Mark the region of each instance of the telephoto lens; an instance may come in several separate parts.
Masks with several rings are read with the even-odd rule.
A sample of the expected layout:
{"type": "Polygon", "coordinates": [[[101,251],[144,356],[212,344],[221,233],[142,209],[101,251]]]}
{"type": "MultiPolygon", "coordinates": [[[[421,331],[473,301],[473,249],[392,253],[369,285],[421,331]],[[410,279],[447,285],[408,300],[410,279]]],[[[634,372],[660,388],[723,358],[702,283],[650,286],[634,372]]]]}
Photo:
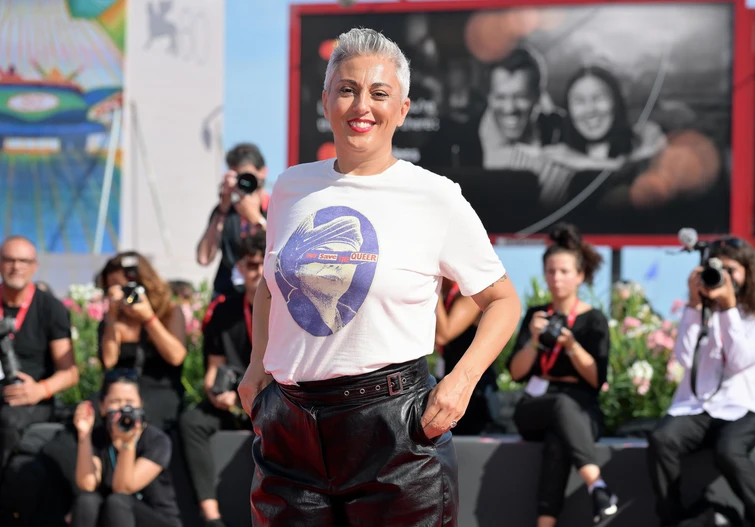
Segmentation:
{"type": "Polygon", "coordinates": [[[246,194],[250,194],[257,190],[259,183],[257,178],[254,174],[250,173],[243,173],[238,175],[237,180],[237,187],[242,193],[246,194]]]}

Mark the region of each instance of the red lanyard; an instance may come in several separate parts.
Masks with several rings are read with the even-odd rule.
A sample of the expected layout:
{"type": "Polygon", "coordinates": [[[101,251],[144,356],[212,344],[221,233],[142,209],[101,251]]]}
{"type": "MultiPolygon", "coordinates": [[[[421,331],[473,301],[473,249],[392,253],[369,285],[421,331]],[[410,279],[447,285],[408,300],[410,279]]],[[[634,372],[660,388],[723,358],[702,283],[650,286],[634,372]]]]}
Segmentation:
{"type": "MultiPolygon", "coordinates": [[[[17,314],[15,320],[15,326],[14,333],[19,332],[27,314],[35,292],[36,287],[32,282],[26,286],[26,294],[17,314]]],[[[4,318],[4,310],[2,306],[3,285],[0,285],[0,319],[4,318]]],[[[11,339],[14,338],[13,332],[10,336],[11,339]]]]}
{"type": "Polygon", "coordinates": [[[251,307],[245,296],[244,298],[244,312],[246,327],[249,339],[250,345],[252,344],[252,337],[253,333],[252,328],[252,318],[251,307]]]}
{"type": "MultiPolygon", "coordinates": [[[[543,375],[548,375],[549,372],[553,367],[560,353],[562,348],[561,344],[556,344],[551,353],[547,354],[542,354],[540,357],[541,371],[543,375]]],[[[579,302],[578,300],[574,303],[567,320],[567,327],[571,329],[577,317],[577,309],[579,302]]],[[[548,310],[548,314],[549,316],[553,314],[553,308],[551,304],[548,310]]]]}

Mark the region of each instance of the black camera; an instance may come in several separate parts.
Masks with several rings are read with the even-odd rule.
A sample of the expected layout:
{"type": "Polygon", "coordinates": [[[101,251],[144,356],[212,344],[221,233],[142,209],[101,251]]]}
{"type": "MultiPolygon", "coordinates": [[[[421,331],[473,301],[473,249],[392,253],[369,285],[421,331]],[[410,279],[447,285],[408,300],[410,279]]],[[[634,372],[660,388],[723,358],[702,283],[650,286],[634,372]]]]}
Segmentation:
{"type": "Polygon", "coordinates": [[[715,257],[707,258],[700,275],[701,280],[704,286],[709,289],[714,289],[723,286],[725,283],[724,272],[728,272],[731,277],[732,269],[724,266],[721,260],[715,257]]]}
{"type": "Polygon", "coordinates": [[[539,344],[544,348],[548,350],[553,350],[557,344],[557,341],[561,334],[562,329],[566,327],[568,322],[567,317],[563,314],[559,312],[555,312],[547,317],[548,323],[539,336],[539,344]]]}
{"type": "Polygon", "coordinates": [[[240,192],[244,194],[250,194],[257,190],[259,186],[259,181],[255,175],[251,173],[242,173],[237,176],[237,187],[240,192]]]}
{"type": "Polygon", "coordinates": [[[123,256],[120,263],[127,281],[126,285],[122,287],[124,295],[124,303],[129,304],[133,304],[141,302],[141,295],[145,292],[145,288],[139,283],[138,264],[138,257],[134,256],[123,256]]]}
{"type": "Polygon", "coordinates": [[[235,391],[243,378],[243,373],[232,366],[225,364],[218,367],[218,368],[215,380],[211,389],[211,393],[216,396],[229,391],[235,391]]]}
{"type": "Polygon", "coordinates": [[[17,377],[20,370],[20,365],[13,345],[13,341],[11,335],[15,329],[15,318],[6,317],[0,320],[0,362],[4,375],[3,384],[18,384],[23,382],[17,377]]]}
{"type": "Polygon", "coordinates": [[[143,408],[137,408],[127,405],[118,410],[110,410],[108,413],[108,417],[111,422],[117,412],[121,414],[117,422],[118,428],[123,432],[130,432],[136,425],[136,424],[144,421],[144,412],[143,408]]]}

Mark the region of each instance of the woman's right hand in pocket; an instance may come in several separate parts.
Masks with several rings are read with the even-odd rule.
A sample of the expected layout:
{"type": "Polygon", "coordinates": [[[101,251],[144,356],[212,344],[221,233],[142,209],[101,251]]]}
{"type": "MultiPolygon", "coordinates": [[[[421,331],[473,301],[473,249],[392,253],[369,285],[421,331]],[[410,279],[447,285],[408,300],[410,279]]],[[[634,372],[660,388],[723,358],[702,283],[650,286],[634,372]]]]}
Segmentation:
{"type": "Polygon", "coordinates": [[[529,328],[532,340],[535,342],[539,342],[539,337],[542,332],[548,324],[547,313],[543,311],[539,311],[534,313],[531,321],[529,325],[529,328]]]}
{"type": "Polygon", "coordinates": [[[245,412],[251,417],[253,403],[256,397],[272,381],[272,376],[266,374],[262,365],[257,366],[250,364],[246,371],[242,380],[239,385],[237,390],[241,404],[245,412]]]}
{"type": "Polygon", "coordinates": [[[95,417],[93,405],[91,401],[84,401],[77,406],[73,417],[73,423],[78,433],[80,439],[90,435],[94,425],[95,417]]]}

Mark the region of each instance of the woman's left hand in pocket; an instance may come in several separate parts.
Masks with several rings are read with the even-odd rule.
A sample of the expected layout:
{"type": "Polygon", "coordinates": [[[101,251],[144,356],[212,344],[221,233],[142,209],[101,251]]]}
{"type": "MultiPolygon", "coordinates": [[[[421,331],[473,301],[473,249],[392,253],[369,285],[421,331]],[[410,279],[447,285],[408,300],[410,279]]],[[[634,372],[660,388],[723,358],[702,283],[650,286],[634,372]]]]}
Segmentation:
{"type": "Polygon", "coordinates": [[[441,435],[455,426],[465,413],[476,384],[476,382],[465,374],[454,370],[442,379],[430,393],[425,411],[421,419],[421,424],[427,437],[431,439],[441,435]]]}

